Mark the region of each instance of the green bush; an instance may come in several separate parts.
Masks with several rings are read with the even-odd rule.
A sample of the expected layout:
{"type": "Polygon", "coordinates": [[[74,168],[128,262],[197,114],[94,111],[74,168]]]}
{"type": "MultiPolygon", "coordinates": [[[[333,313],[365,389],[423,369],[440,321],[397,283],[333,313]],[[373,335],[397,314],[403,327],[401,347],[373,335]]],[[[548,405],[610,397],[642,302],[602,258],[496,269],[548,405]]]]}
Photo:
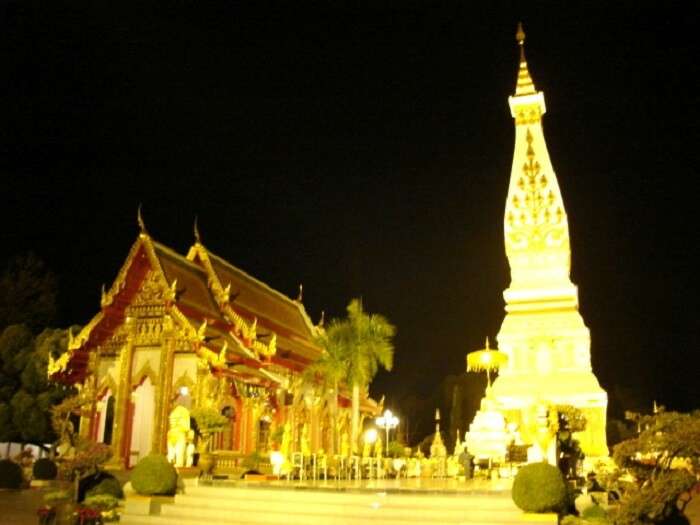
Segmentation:
{"type": "Polygon", "coordinates": [[[525,465],[518,471],[512,487],[512,498],[516,505],[521,509],[527,512],[543,513],[548,512],[559,512],[565,507],[567,500],[567,488],[561,472],[558,468],[543,462],[525,465]]]}
{"type": "Polygon", "coordinates": [[[177,480],[177,473],[174,467],[170,464],[165,456],[155,454],[151,454],[140,460],[132,472],[130,478],[132,486],[137,493],[144,495],[174,495],[176,490],[177,480]]]}
{"type": "Polygon", "coordinates": [[[15,462],[6,459],[4,460],[0,460],[0,488],[9,489],[19,489],[23,482],[23,476],[21,467],[15,462]]]}
{"type": "Polygon", "coordinates": [[[100,483],[90,489],[86,493],[86,499],[92,497],[99,495],[109,495],[122,500],[124,496],[121,485],[116,478],[111,477],[102,480],[100,483]]]}
{"type": "Polygon", "coordinates": [[[39,480],[52,480],[56,479],[58,472],[57,466],[53,461],[48,458],[41,458],[36,461],[33,466],[33,478],[39,480]]]}

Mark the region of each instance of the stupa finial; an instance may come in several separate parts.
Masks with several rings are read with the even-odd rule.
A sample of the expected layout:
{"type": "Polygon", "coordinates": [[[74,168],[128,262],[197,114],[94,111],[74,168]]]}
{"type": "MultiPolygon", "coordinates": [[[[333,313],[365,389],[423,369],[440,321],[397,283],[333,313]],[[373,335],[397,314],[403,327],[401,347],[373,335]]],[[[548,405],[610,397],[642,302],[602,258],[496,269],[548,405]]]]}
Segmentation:
{"type": "Polygon", "coordinates": [[[522,26],[522,22],[518,22],[515,38],[518,44],[520,52],[520,62],[515,94],[516,96],[533,94],[536,92],[535,87],[529,72],[525,56],[524,45],[526,35],[522,26]]]}
{"type": "Polygon", "coordinates": [[[517,27],[515,38],[519,45],[521,52],[521,61],[524,61],[524,43],[526,35],[523,28],[522,24],[519,20],[517,27]]]}

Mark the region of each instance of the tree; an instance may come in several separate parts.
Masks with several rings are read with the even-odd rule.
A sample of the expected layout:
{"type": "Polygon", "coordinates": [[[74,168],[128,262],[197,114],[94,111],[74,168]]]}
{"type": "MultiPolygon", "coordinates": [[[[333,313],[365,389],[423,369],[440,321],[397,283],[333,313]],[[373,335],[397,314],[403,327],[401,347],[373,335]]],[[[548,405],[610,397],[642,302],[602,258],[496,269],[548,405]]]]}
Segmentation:
{"type": "Polygon", "coordinates": [[[52,429],[50,421],[50,408],[72,393],[72,389],[48,381],[47,374],[48,355],[57,357],[67,349],[67,331],[59,329],[47,329],[37,336],[33,336],[27,325],[10,325],[4,329],[0,335],[0,440],[30,442],[40,445],[54,441],[57,437],[52,429]]]}
{"type": "Polygon", "coordinates": [[[387,370],[391,370],[393,363],[394,346],[392,340],[397,330],[384,316],[377,314],[369,314],[364,311],[361,300],[353,298],[347,308],[348,316],[346,320],[340,321],[336,325],[334,338],[339,346],[339,350],[345,356],[347,364],[346,382],[352,386],[352,427],[351,444],[354,452],[358,447],[359,430],[359,413],[360,391],[368,386],[381,366],[387,370]]]}
{"type": "Polygon", "coordinates": [[[0,280],[0,329],[13,324],[25,324],[35,333],[52,322],[56,313],[56,279],[53,273],[47,269],[43,261],[31,253],[16,256],[9,260],[0,280]]]}
{"type": "Polygon", "coordinates": [[[340,385],[347,377],[349,361],[347,348],[343,334],[343,329],[342,325],[344,321],[332,320],[327,329],[317,336],[316,342],[323,350],[321,356],[304,370],[304,381],[314,387],[319,389],[323,397],[327,397],[330,403],[330,409],[332,421],[331,432],[333,450],[329,451],[332,455],[339,450],[337,430],[338,410],[338,394],[340,385]]]}
{"type": "Polygon", "coordinates": [[[696,476],[700,469],[700,410],[690,414],[662,411],[649,416],[635,416],[641,430],[638,436],[624,441],[614,447],[613,457],[622,475],[626,472],[634,477],[634,483],[627,483],[619,506],[613,515],[614,524],[629,525],[640,523],[663,523],[679,516],[687,502],[679,501],[679,497],[697,483],[696,476]]]}

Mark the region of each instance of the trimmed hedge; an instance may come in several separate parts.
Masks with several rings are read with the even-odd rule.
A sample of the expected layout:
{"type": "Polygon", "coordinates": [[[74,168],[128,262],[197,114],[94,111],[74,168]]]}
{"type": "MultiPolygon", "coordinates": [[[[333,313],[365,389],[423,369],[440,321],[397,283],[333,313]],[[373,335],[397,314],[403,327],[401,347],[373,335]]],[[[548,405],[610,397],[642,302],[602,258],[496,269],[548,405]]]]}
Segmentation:
{"type": "Polygon", "coordinates": [[[169,463],[166,457],[162,455],[152,454],[140,460],[132,472],[130,480],[133,488],[137,493],[144,495],[174,495],[176,491],[177,481],[177,473],[173,465],[169,463]]]}
{"type": "Polygon", "coordinates": [[[565,508],[567,500],[567,488],[561,472],[558,468],[543,462],[525,465],[518,471],[512,487],[512,498],[516,505],[524,511],[537,513],[558,512],[565,508]]]}
{"type": "Polygon", "coordinates": [[[7,489],[19,489],[23,482],[23,476],[21,466],[10,460],[4,459],[0,461],[0,488],[7,489]]]}
{"type": "Polygon", "coordinates": [[[55,480],[58,474],[58,470],[56,465],[53,461],[48,458],[39,458],[33,465],[33,478],[39,480],[55,480]]]}

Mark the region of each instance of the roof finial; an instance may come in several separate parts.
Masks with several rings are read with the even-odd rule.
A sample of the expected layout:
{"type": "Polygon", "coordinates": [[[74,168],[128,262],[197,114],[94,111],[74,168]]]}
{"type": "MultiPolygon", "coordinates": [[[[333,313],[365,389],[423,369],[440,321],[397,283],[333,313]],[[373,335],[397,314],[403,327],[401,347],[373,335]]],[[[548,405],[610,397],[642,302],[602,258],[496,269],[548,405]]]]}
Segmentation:
{"type": "Polygon", "coordinates": [[[197,244],[201,244],[201,238],[200,233],[198,227],[198,217],[196,214],[194,220],[194,225],[193,227],[195,240],[197,244]]]}
{"type": "Polygon", "coordinates": [[[486,336],[485,344],[485,348],[486,350],[490,350],[489,339],[489,338],[490,337],[486,336]]]}
{"type": "Polygon", "coordinates": [[[140,231],[141,234],[147,234],[147,232],[144,221],[142,215],[142,205],[143,204],[139,203],[137,211],[137,221],[140,231]]]}
{"type": "Polygon", "coordinates": [[[299,302],[302,302],[303,298],[303,284],[299,284],[299,292],[296,300],[299,302]]]}
{"type": "Polygon", "coordinates": [[[317,325],[317,327],[323,327],[325,323],[325,311],[322,311],[321,314],[320,319],[317,325]]]}

